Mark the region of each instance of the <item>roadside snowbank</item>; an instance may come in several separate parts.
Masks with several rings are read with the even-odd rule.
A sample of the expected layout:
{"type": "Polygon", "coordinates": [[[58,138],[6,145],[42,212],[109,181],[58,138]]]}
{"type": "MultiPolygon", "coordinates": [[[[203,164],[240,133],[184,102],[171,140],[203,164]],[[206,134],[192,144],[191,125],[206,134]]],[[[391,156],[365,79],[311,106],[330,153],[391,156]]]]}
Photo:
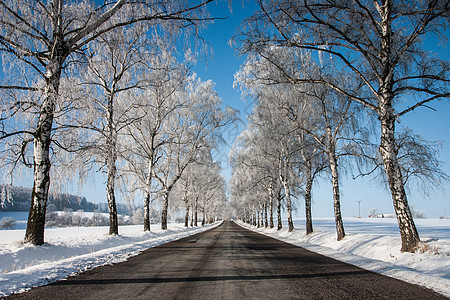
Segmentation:
{"type": "Polygon", "coordinates": [[[0,297],[22,292],[33,287],[47,284],[77,273],[103,265],[121,262],[149,248],[186,237],[218,226],[220,222],[202,227],[185,228],[183,224],[169,224],[169,230],[162,231],[159,224],[152,225],[152,232],[143,232],[143,225],[119,226],[120,235],[114,236],[107,235],[108,227],[80,227],[50,228],[45,231],[45,244],[41,246],[35,246],[27,244],[23,244],[24,230],[0,230],[0,297]]]}
{"type": "Polygon", "coordinates": [[[401,243],[397,225],[395,219],[377,219],[343,218],[347,236],[341,241],[337,242],[333,218],[313,219],[315,230],[313,234],[306,236],[305,231],[304,220],[298,218],[294,222],[295,228],[293,232],[288,232],[287,225],[283,224],[284,228],[280,230],[264,228],[259,228],[237,221],[239,225],[252,230],[312,251],[379,273],[405,281],[423,286],[450,297],[450,219],[421,219],[416,222],[422,242],[421,248],[415,253],[400,253],[401,243]]]}

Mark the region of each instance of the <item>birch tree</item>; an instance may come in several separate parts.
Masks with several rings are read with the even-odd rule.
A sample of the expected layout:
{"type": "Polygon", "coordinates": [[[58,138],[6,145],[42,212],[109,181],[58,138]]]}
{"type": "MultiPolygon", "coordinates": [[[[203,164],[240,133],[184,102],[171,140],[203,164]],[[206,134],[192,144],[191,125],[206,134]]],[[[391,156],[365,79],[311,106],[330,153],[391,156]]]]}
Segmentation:
{"type": "MultiPolygon", "coordinates": [[[[188,170],[180,179],[180,184],[182,192],[181,191],[182,196],[181,196],[185,206],[185,214],[184,223],[185,227],[189,227],[189,219],[191,212],[191,207],[193,207],[193,202],[188,195],[188,193],[192,191],[191,184],[192,180],[196,179],[194,178],[195,174],[190,170],[193,166],[192,164],[189,169],[189,167],[188,166],[188,170]]],[[[196,197],[196,195],[193,196],[196,197]]]]}
{"type": "Polygon", "coordinates": [[[237,197],[241,198],[246,197],[251,194],[262,194],[260,201],[267,211],[266,216],[268,219],[268,227],[273,228],[274,224],[273,215],[274,211],[275,197],[277,186],[280,187],[278,172],[278,162],[276,158],[273,154],[273,148],[277,146],[267,141],[263,136],[257,134],[261,128],[257,129],[249,124],[248,128],[237,138],[239,146],[235,146],[236,150],[231,152],[230,157],[233,171],[232,180],[232,191],[235,191],[237,197]]]}
{"type": "Polygon", "coordinates": [[[127,133],[129,144],[127,147],[127,168],[131,176],[133,183],[133,188],[142,191],[144,195],[144,231],[150,231],[150,206],[152,191],[152,183],[156,166],[158,161],[160,149],[165,144],[170,142],[171,138],[167,131],[173,114],[179,109],[183,109],[185,105],[182,97],[178,97],[180,91],[187,82],[189,78],[189,71],[188,62],[178,63],[172,55],[162,46],[160,51],[152,58],[151,62],[146,63],[151,65],[146,75],[146,84],[144,92],[140,93],[136,96],[134,101],[139,104],[136,113],[143,117],[127,127],[127,133]],[[148,168],[142,168],[144,164],[148,168]]]}
{"type": "Polygon", "coordinates": [[[219,133],[218,129],[229,124],[235,120],[235,111],[229,107],[223,111],[220,107],[221,101],[214,89],[214,83],[210,80],[203,82],[194,73],[188,82],[176,96],[180,99],[183,99],[183,108],[175,111],[171,116],[169,125],[166,133],[170,138],[170,142],[163,145],[160,152],[159,165],[155,173],[155,177],[160,185],[163,199],[161,218],[161,227],[163,230],[167,229],[167,219],[169,200],[169,194],[183,174],[189,164],[194,162],[198,153],[203,149],[208,148],[216,142],[219,133]]]}
{"type": "Polygon", "coordinates": [[[235,186],[231,189],[238,189],[237,194],[245,197],[250,204],[249,208],[254,212],[253,223],[258,224],[257,220],[261,220],[260,213],[265,211],[266,199],[263,195],[267,191],[271,197],[277,197],[277,209],[278,229],[281,229],[281,205],[282,195],[286,200],[286,207],[289,232],[294,229],[292,217],[293,206],[292,199],[294,195],[298,194],[298,177],[295,172],[298,161],[298,153],[299,145],[287,126],[288,120],[275,109],[269,107],[270,103],[258,103],[249,117],[250,124],[240,137],[242,144],[241,150],[233,156],[233,167],[238,169],[234,176],[238,176],[233,182],[238,180],[246,182],[235,186]]]}
{"type": "MultiPolygon", "coordinates": [[[[213,161],[211,154],[211,149],[205,148],[207,149],[202,150],[199,156],[194,163],[190,165],[188,171],[189,181],[190,183],[188,192],[184,189],[185,185],[183,187],[182,193],[187,192],[185,197],[189,197],[192,200],[185,199],[186,207],[186,213],[185,226],[188,221],[188,202],[194,203],[194,198],[197,209],[200,209],[202,214],[202,225],[213,222],[217,217],[223,217],[225,212],[224,209],[227,205],[226,203],[225,182],[221,174],[222,169],[218,163],[213,161]]],[[[194,214],[199,213],[194,206],[194,214]]]]}
{"type": "MultiPolygon", "coordinates": [[[[34,179],[29,218],[24,242],[40,245],[44,243],[44,230],[45,216],[50,180],[50,152],[53,123],[60,85],[64,69],[91,42],[114,28],[125,26],[138,22],[145,22],[152,26],[166,25],[168,30],[183,27],[195,26],[198,22],[205,19],[205,5],[213,0],[195,3],[180,1],[173,2],[131,1],[119,0],[99,5],[87,0],[74,2],[66,2],[62,0],[40,1],[27,1],[5,0],[0,2],[0,16],[2,20],[0,30],[0,50],[3,56],[3,61],[8,61],[33,71],[33,74],[26,74],[26,78],[37,78],[29,81],[30,85],[15,84],[13,76],[8,78],[9,83],[1,87],[5,89],[36,91],[42,95],[36,102],[38,113],[36,127],[29,134],[33,141],[34,161],[34,179]],[[124,12],[124,17],[113,23],[106,24],[119,11],[124,12]],[[41,81],[41,85],[34,85],[41,81]]],[[[2,135],[7,136],[12,133],[2,135]]]]}
{"type": "Polygon", "coordinates": [[[265,103],[256,106],[258,118],[262,120],[271,120],[270,133],[268,129],[265,135],[261,136],[268,142],[276,145],[273,154],[278,164],[277,169],[279,180],[284,191],[284,195],[286,202],[286,206],[288,229],[290,233],[294,228],[292,215],[293,211],[293,197],[294,191],[299,179],[296,175],[295,171],[300,147],[297,143],[298,140],[292,134],[287,120],[275,109],[274,109],[265,103]]]}
{"type": "MultiPolygon", "coordinates": [[[[299,2],[258,0],[260,11],[246,21],[244,31],[241,36],[243,52],[256,52],[264,56],[262,49],[266,46],[296,48],[332,57],[334,63],[346,73],[348,77],[364,86],[356,91],[347,89],[342,85],[311,74],[293,73],[288,70],[281,70],[288,82],[323,84],[346,96],[378,116],[381,134],[379,150],[390,189],[402,240],[402,251],[415,251],[420,239],[410,211],[404,186],[404,181],[396,151],[395,122],[404,115],[420,107],[427,107],[433,100],[449,98],[448,83],[449,64],[424,48],[423,41],[428,35],[442,37],[448,22],[449,12],[448,1],[433,0],[420,2],[387,0],[377,1],[327,1],[315,0],[299,2]]],[[[277,66],[276,57],[265,57],[270,60],[277,66]]]]}
{"type": "MultiPolygon", "coordinates": [[[[279,117],[288,119],[291,129],[288,131],[297,139],[298,149],[300,155],[297,159],[298,163],[297,168],[299,178],[303,178],[304,186],[306,231],[307,235],[313,232],[312,222],[311,199],[312,187],[315,177],[323,170],[325,166],[322,156],[323,151],[317,148],[316,142],[302,127],[297,124],[300,119],[302,124],[309,124],[308,128],[310,133],[314,131],[311,126],[317,126],[313,128],[321,128],[324,126],[315,124],[317,119],[316,115],[316,110],[324,110],[316,107],[313,103],[305,104],[305,94],[297,85],[290,83],[286,83],[278,69],[273,66],[270,62],[261,57],[250,55],[240,69],[235,75],[235,84],[239,84],[242,90],[257,101],[259,105],[268,105],[272,111],[278,111],[279,117]]],[[[296,66],[296,57],[290,50],[272,48],[271,51],[274,51],[272,55],[280,58],[286,66],[296,66]]],[[[342,228],[342,221],[339,216],[337,219],[338,228],[342,228]]],[[[270,118],[271,121],[279,124],[275,118],[270,118]]],[[[301,69],[311,69],[309,65],[301,69]]]]}
{"type": "MultiPolygon", "coordinates": [[[[80,109],[82,116],[74,121],[74,126],[82,129],[91,140],[87,151],[83,151],[80,155],[91,155],[98,168],[106,173],[106,191],[110,223],[109,234],[118,234],[118,224],[116,200],[116,187],[117,179],[120,174],[119,164],[123,164],[123,151],[124,131],[132,124],[143,118],[137,112],[138,103],[134,102],[132,95],[136,89],[144,88],[146,84],[145,72],[148,68],[148,62],[151,58],[150,47],[154,46],[150,45],[146,35],[146,27],[139,24],[131,27],[113,30],[103,35],[89,45],[89,49],[85,50],[87,58],[86,70],[81,71],[80,85],[85,87],[85,97],[81,100],[80,109]]],[[[114,22],[114,18],[110,21],[114,22]]]]}

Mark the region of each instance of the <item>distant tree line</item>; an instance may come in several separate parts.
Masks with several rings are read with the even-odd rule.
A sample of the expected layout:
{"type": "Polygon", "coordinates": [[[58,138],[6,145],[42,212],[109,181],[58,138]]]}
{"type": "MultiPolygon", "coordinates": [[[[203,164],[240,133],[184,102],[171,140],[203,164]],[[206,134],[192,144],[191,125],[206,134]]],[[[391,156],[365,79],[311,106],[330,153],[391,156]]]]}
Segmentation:
{"type": "MultiPolygon", "coordinates": [[[[0,184],[0,211],[28,211],[32,190],[31,188],[10,186],[0,184]]],[[[68,194],[56,193],[51,193],[49,196],[49,206],[51,205],[54,210],[62,211],[66,209],[79,210],[90,212],[100,208],[94,203],[87,201],[85,197],[68,194]]]]}
{"type": "Polygon", "coordinates": [[[16,221],[11,217],[5,217],[0,220],[0,229],[4,229],[6,230],[11,229],[15,229],[15,223],[16,221]]]}

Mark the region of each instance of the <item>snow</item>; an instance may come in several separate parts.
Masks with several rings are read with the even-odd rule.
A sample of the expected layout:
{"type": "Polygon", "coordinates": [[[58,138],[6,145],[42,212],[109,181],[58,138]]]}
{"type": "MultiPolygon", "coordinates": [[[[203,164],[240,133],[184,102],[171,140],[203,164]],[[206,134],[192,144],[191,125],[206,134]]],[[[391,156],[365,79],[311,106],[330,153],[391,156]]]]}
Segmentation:
{"type": "Polygon", "coordinates": [[[241,226],[292,244],[363,268],[408,282],[427,287],[450,298],[450,219],[416,219],[415,222],[421,237],[421,245],[416,253],[400,253],[401,242],[396,219],[344,218],[344,225],[346,232],[346,238],[337,242],[334,219],[330,218],[313,219],[314,232],[310,235],[305,236],[305,219],[294,219],[295,230],[288,233],[287,224],[283,224],[283,229],[279,230],[266,228],[257,228],[241,222],[236,222],[241,226]]]}
{"type": "Polygon", "coordinates": [[[119,235],[113,236],[107,234],[110,227],[105,226],[99,227],[81,227],[47,228],[45,232],[45,244],[41,246],[35,246],[23,243],[25,229],[7,230],[0,230],[0,298],[10,294],[23,292],[33,287],[47,284],[101,265],[116,263],[127,260],[131,256],[136,255],[149,248],[207,230],[219,225],[218,223],[201,227],[185,228],[183,224],[169,223],[166,231],[160,230],[160,224],[152,224],[151,232],[143,232],[143,225],[137,225],[119,226],[119,235]]]}

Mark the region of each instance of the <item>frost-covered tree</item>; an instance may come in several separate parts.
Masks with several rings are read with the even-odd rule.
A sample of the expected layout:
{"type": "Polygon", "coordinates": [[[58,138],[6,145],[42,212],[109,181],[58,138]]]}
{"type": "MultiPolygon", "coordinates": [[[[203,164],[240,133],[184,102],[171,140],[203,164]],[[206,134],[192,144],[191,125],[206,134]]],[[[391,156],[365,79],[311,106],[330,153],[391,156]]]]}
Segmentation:
{"type": "Polygon", "coordinates": [[[297,83],[310,83],[326,85],[363,106],[378,117],[381,131],[379,149],[398,221],[402,243],[401,251],[414,251],[419,243],[419,236],[410,211],[404,185],[404,178],[396,150],[396,120],[419,107],[427,107],[432,101],[449,97],[448,84],[449,63],[423,47],[423,41],[428,36],[442,37],[448,24],[449,12],[448,1],[431,0],[427,1],[401,1],[391,0],[371,1],[311,0],[296,2],[272,0],[268,1],[259,0],[260,10],[246,20],[241,37],[243,52],[254,52],[264,56],[278,66],[277,57],[267,56],[264,50],[269,45],[276,47],[296,48],[306,52],[311,51],[319,57],[323,55],[329,56],[337,67],[347,74],[346,78],[362,85],[358,90],[350,89],[338,82],[331,81],[326,77],[280,68],[287,81],[297,83]]]}
{"type": "MultiPolygon", "coordinates": [[[[238,138],[238,143],[240,146],[235,145],[235,151],[231,153],[232,175],[230,182],[231,203],[236,215],[245,222],[257,226],[257,221],[262,210],[265,216],[267,216],[268,227],[274,228],[273,214],[276,210],[277,226],[278,231],[282,228],[282,218],[281,213],[283,194],[283,187],[280,181],[279,170],[279,159],[270,152],[266,152],[259,147],[255,147],[247,138],[251,137],[254,133],[252,129],[245,129],[238,138]]],[[[271,145],[267,144],[259,146],[266,147],[271,145]]]]}
{"type": "Polygon", "coordinates": [[[174,111],[171,115],[165,133],[169,138],[168,142],[161,146],[158,156],[158,164],[155,170],[154,175],[158,182],[163,201],[161,217],[161,225],[162,229],[167,229],[167,218],[169,202],[169,195],[175,185],[181,177],[188,166],[195,161],[197,155],[202,149],[209,148],[211,144],[215,144],[219,136],[218,129],[234,121],[235,117],[235,111],[230,108],[223,110],[221,108],[221,101],[214,89],[214,83],[210,80],[203,82],[194,73],[180,91],[178,91],[176,97],[183,100],[183,107],[174,111]]]}
{"type": "MultiPolygon", "coordinates": [[[[234,173],[233,172],[232,188],[235,202],[247,198],[248,208],[253,214],[253,223],[257,224],[267,207],[267,199],[276,197],[277,201],[278,228],[281,229],[281,200],[283,195],[286,200],[286,207],[289,232],[294,229],[292,214],[293,207],[292,198],[299,194],[299,182],[296,170],[298,169],[299,149],[298,141],[292,133],[288,120],[268,103],[258,103],[249,117],[250,122],[246,131],[242,133],[239,139],[241,145],[232,157],[234,173]],[[268,193],[269,197],[263,195],[268,193]]],[[[269,199],[269,208],[271,203],[269,199]]]]}
{"type": "MultiPolygon", "coordinates": [[[[145,74],[148,69],[148,62],[153,54],[148,48],[154,47],[149,41],[146,35],[147,28],[141,24],[130,27],[113,30],[103,35],[89,45],[85,51],[87,58],[85,70],[81,68],[79,82],[73,83],[80,85],[84,90],[77,105],[81,116],[73,121],[73,127],[80,130],[89,137],[87,143],[80,155],[84,156],[90,155],[100,170],[106,172],[106,189],[107,201],[110,214],[110,223],[109,234],[118,234],[118,224],[116,200],[116,188],[117,179],[120,174],[119,166],[123,158],[124,131],[132,124],[143,117],[137,111],[140,103],[136,103],[132,97],[136,90],[144,88],[147,84],[145,74]]],[[[73,142],[74,146],[82,143],[78,134],[73,142]]],[[[115,21],[113,17],[111,22],[115,21]]]]}
{"type": "Polygon", "coordinates": [[[316,149],[324,153],[327,158],[327,163],[331,178],[331,182],[333,190],[333,202],[335,221],[336,225],[337,239],[340,240],[345,237],[345,233],[342,218],[340,204],[341,193],[340,192],[340,172],[343,171],[342,166],[342,158],[353,153],[348,152],[346,147],[354,141],[359,132],[357,119],[360,114],[351,100],[326,88],[312,86],[310,90],[305,91],[296,97],[297,103],[292,106],[289,106],[287,116],[300,130],[300,134],[305,133],[314,141],[316,149]]]}
{"type": "Polygon", "coordinates": [[[191,164],[188,168],[187,170],[180,179],[179,184],[179,190],[180,188],[179,194],[181,194],[181,198],[184,204],[185,208],[185,212],[184,223],[185,227],[189,227],[189,218],[191,213],[191,209],[193,202],[188,195],[192,190],[191,186],[191,182],[194,178],[193,171],[193,164],[191,164]]]}
{"type": "Polygon", "coordinates": [[[189,79],[189,72],[188,61],[182,64],[178,63],[162,45],[160,52],[152,58],[151,62],[146,62],[151,66],[145,75],[146,79],[146,85],[144,91],[136,95],[133,101],[138,104],[136,112],[141,118],[127,127],[126,156],[128,175],[131,175],[130,180],[133,188],[142,191],[144,195],[144,231],[150,231],[150,205],[152,192],[152,182],[161,147],[165,144],[171,142],[171,137],[168,133],[170,124],[176,111],[185,107],[184,99],[179,96],[180,91],[187,83],[189,79]],[[145,164],[146,168],[142,167],[145,164]]]}
{"type": "Polygon", "coordinates": [[[10,229],[14,229],[16,221],[11,217],[5,217],[1,219],[0,224],[0,229],[4,229],[6,230],[10,229]]]}
{"type": "Polygon", "coordinates": [[[217,218],[223,218],[227,206],[226,199],[226,189],[224,180],[221,173],[222,169],[218,163],[213,161],[211,154],[211,149],[206,148],[198,153],[194,163],[190,164],[181,178],[178,190],[181,198],[184,202],[186,211],[185,216],[185,226],[188,226],[190,206],[192,208],[192,212],[195,217],[200,212],[202,215],[202,225],[213,222],[217,218]]]}
{"type": "MultiPolygon", "coordinates": [[[[316,112],[321,110],[318,105],[310,104],[305,101],[306,93],[297,86],[290,83],[285,83],[279,71],[268,61],[261,57],[251,55],[241,67],[239,72],[235,76],[235,84],[239,84],[244,93],[255,99],[259,106],[264,105],[268,106],[269,110],[273,111],[272,115],[279,115],[279,120],[273,117],[267,118],[278,127],[279,122],[287,122],[289,128],[288,132],[295,138],[298,146],[298,152],[300,155],[296,158],[297,162],[296,166],[299,177],[304,185],[305,210],[306,222],[306,230],[307,234],[312,233],[311,192],[314,179],[325,167],[324,161],[322,155],[323,151],[318,148],[314,139],[310,134],[314,131],[311,126],[315,126],[315,130],[324,126],[317,124],[317,116],[316,112]],[[306,126],[299,126],[298,119],[303,124],[309,124],[309,135],[304,128],[306,126]]],[[[284,51],[284,49],[271,49],[276,51],[274,55],[285,58],[284,63],[292,66],[295,59],[290,51],[284,51]]],[[[272,129],[267,132],[274,132],[272,129]]],[[[342,221],[339,222],[342,228],[342,221]]],[[[340,216],[337,220],[341,220],[340,216]]]]}
{"type": "Polygon", "coordinates": [[[8,202],[11,206],[14,206],[14,202],[13,201],[11,185],[5,185],[7,186],[2,186],[0,196],[0,207],[5,208],[8,202]]]}
{"type": "Polygon", "coordinates": [[[231,152],[230,157],[233,171],[231,181],[231,191],[233,198],[236,212],[245,220],[245,211],[253,210],[253,202],[249,207],[245,207],[248,201],[242,201],[255,197],[258,203],[261,203],[267,219],[268,227],[273,228],[274,226],[273,215],[276,185],[280,187],[278,172],[278,162],[272,151],[272,145],[269,143],[265,143],[263,139],[258,140],[256,136],[256,128],[250,127],[241,133],[237,140],[234,151],[231,152]],[[244,208],[244,212],[242,212],[242,207],[244,208]]]}
{"type": "MultiPolygon", "coordinates": [[[[64,77],[64,69],[71,63],[76,62],[77,56],[94,40],[113,29],[145,21],[149,26],[158,27],[163,31],[174,32],[176,28],[194,26],[205,17],[205,5],[212,0],[196,2],[184,1],[130,1],[120,0],[99,4],[88,0],[76,1],[51,0],[46,2],[38,1],[27,1],[6,0],[0,2],[0,16],[2,20],[0,27],[0,48],[3,62],[8,62],[11,69],[5,83],[1,85],[1,89],[35,92],[31,101],[20,101],[2,102],[2,111],[5,111],[8,117],[15,117],[18,112],[32,108],[35,113],[33,122],[37,126],[25,131],[3,132],[4,126],[1,135],[2,139],[25,135],[25,144],[33,143],[33,154],[34,180],[29,219],[25,236],[25,242],[40,245],[44,243],[44,230],[45,216],[50,180],[50,159],[54,118],[59,117],[54,113],[57,109],[61,79],[64,77]],[[123,12],[123,16],[112,23],[107,22],[119,12],[123,12]]],[[[2,114],[2,123],[7,123],[2,114]]]]}
{"type": "Polygon", "coordinates": [[[5,187],[2,187],[2,190],[0,196],[0,205],[1,207],[5,207],[7,196],[5,187]]]}

